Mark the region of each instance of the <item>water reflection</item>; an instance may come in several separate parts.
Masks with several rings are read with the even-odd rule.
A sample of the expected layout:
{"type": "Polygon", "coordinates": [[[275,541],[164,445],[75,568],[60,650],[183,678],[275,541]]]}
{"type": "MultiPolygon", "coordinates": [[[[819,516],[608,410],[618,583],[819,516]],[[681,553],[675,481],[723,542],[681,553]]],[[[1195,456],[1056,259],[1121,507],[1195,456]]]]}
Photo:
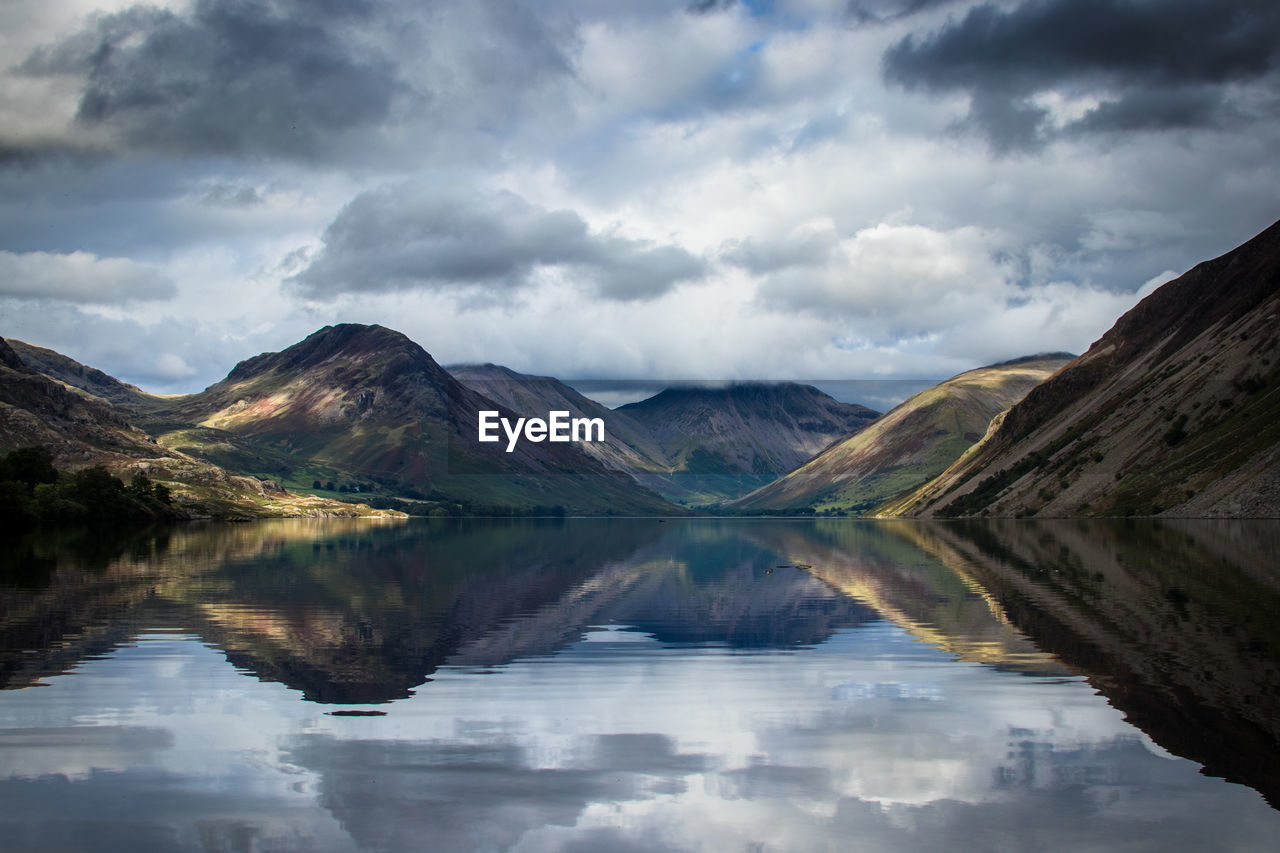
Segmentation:
{"type": "Polygon", "coordinates": [[[1015,624],[1047,651],[1090,676],[1090,682],[1132,721],[1172,751],[1205,764],[1207,772],[1254,786],[1274,805],[1280,805],[1280,577],[1274,557],[1280,547],[1280,524],[1232,521],[1015,522],[1007,521],[906,526],[902,531],[957,572],[971,576],[993,596],[1015,624]]]}
{"type": "Polygon", "coordinates": [[[1280,828],[1280,817],[1248,789],[1203,774],[1241,781],[1272,797],[1277,789],[1277,579],[1269,573],[1280,524],[1039,522],[938,524],[850,521],[580,520],[389,522],[325,520],[177,528],[162,538],[26,540],[6,550],[0,568],[0,832],[20,849],[327,850],[442,850],[923,849],[1049,848],[1234,849],[1261,845],[1280,828]],[[331,716],[378,709],[383,716],[331,716]]]}

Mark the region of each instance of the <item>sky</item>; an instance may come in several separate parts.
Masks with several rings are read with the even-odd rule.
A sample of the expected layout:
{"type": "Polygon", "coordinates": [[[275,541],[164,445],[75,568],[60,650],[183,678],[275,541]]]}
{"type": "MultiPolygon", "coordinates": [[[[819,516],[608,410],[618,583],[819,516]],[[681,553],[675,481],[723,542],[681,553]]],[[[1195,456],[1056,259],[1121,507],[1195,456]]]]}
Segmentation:
{"type": "Polygon", "coordinates": [[[9,0],[0,6],[0,335],[47,346],[157,393],[193,392],[223,377],[239,359],[288,346],[330,322],[378,323],[409,335],[442,363],[485,362],[567,378],[745,379],[938,377],[1039,351],[1082,351],[1158,284],[1247,240],[1280,216],[1280,5],[1271,0],[644,0],[183,0],[141,5],[125,0],[9,0]]]}

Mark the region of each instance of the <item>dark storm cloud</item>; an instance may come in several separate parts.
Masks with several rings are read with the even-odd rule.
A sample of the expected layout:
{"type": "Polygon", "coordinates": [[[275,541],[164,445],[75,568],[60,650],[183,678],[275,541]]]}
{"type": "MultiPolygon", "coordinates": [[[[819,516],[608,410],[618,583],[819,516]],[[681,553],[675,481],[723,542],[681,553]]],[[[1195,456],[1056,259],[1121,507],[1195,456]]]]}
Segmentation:
{"type": "Polygon", "coordinates": [[[183,153],[313,155],[329,147],[336,133],[385,120],[403,85],[391,60],[349,33],[370,11],[368,3],[303,0],[199,0],[185,14],[143,6],[93,18],[84,30],[60,43],[34,52],[20,68],[29,75],[76,75],[85,79],[76,116],[81,125],[112,127],[132,146],[183,153]]]}
{"type": "Polygon", "coordinates": [[[969,91],[975,99],[970,119],[989,135],[998,148],[1025,147],[1044,137],[1049,112],[1028,100],[1036,94],[1053,91],[1070,95],[1087,94],[1099,98],[1101,105],[1067,126],[1067,130],[1158,129],[1213,126],[1249,118],[1232,104],[1231,84],[1260,84],[1280,69],[1280,5],[1271,0],[1224,0],[1216,3],[1188,0],[1030,0],[1010,9],[983,3],[930,36],[909,35],[890,48],[884,56],[884,73],[889,82],[936,92],[969,91]]]}
{"type": "Polygon", "coordinates": [[[1211,88],[1202,87],[1177,90],[1153,90],[1132,92],[1119,99],[1102,103],[1078,122],[1080,130],[1119,131],[1202,127],[1219,121],[1240,118],[1239,112],[1223,104],[1220,94],[1211,88]]]}
{"type": "Polygon", "coordinates": [[[508,192],[489,195],[433,192],[413,183],[364,192],[347,205],[323,233],[323,249],[308,267],[291,279],[304,295],[319,298],[354,292],[378,292],[451,288],[515,289],[528,284],[539,268],[568,267],[575,277],[588,280],[602,297],[620,300],[646,299],[662,294],[681,281],[699,278],[705,273],[705,263],[677,246],[663,245],[590,230],[584,220],[574,211],[544,209],[508,192]]]}
{"type": "Polygon", "coordinates": [[[692,0],[685,9],[691,14],[698,15],[709,14],[730,9],[737,5],[738,0],[692,0]]]}

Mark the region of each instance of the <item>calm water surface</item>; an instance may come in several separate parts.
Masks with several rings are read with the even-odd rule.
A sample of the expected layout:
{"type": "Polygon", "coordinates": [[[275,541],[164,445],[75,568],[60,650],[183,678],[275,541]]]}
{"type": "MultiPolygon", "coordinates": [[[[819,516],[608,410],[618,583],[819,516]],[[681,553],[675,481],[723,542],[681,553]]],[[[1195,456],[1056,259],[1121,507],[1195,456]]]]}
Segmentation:
{"type": "Polygon", "coordinates": [[[1280,523],[1010,522],[938,524],[844,520],[571,520],[410,522],[303,520],[189,527],[117,542],[87,533],[9,543],[0,550],[0,842],[4,851],[391,851],[1272,850],[1280,821],[1280,709],[1280,523]]]}

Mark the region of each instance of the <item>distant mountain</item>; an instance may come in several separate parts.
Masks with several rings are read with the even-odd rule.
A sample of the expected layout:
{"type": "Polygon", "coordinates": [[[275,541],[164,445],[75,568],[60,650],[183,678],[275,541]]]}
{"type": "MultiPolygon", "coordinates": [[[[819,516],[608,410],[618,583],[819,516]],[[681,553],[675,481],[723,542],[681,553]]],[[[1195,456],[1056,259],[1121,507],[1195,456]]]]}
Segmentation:
{"type": "Polygon", "coordinates": [[[650,398],[617,409],[648,429],[670,463],[676,482],[687,480],[692,499],[709,502],[738,497],[785,474],[836,440],[868,426],[879,414],[863,406],[838,402],[812,386],[784,382],[778,383],[740,383],[718,388],[683,387],[667,389],[650,398]]]}
{"type": "Polygon", "coordinates": [[[782,478],[728,505],[729,509],[746,511],[810,509],[864,513],[886,500],[929,481],[943,471],[984,435],[993,417],[1021,399],[1029,391],[1072,359],[1070,354],[1060,353],[1034,356],[964,372],[909,398],[873,424],[833,445],[782,478]]]}
{"type": "Polygon", "coordinates": [[[281,352],[266,353],[239,363],[224,380],[199,393],[169,400],[148,414],[146,421],[163,441],[226,464],[261,465],[303,487],[314,479],[350,482],[353,488],[437,500],[465,500],[493,507],[561,507],[569,513],[663,514],[674,508],[624,475],[609,470],[570,443],[521,442],[508,454],[503,443],[478,443],[478,411],[496,409],[514,418],[514,413],[457,382],[423,348],[399,332],[375,325],[343,324],[326,327],[281,352]]]}
{"type": "Polygon", "coordinates": [[[886,508],[893,514],[940,516],[1017,516],[1130,515],[1279,517],[1280,508],[1280,222],[1242,246],[1160,287],[1126,314],[1081,357],[1032,391],[997,423],[981,445],[917,493],[886,508]]]}
{"type": "Polygon", "coordinates": [[[159,444],[153,437],[131,423],[127,412],[76,386],[68,386],[27,366],[18,352],[43,354],[32,361],[47,368],[51,363],[63,374],[85,377],[102,389],[109,390],[112,382],[127,390],[124,384],[51,351],[20,344],[16,348],[0,338],[0,454],[25,446],[39,445],[49,449],[58,468],[69,471],[100,464],[125,481],[139,471],[171,488],[177,510],[191,516],[243,517],[269,515],[369,515],[370,509],[316,497],[291,494],[269,479],[239,474],[159,444]]]}
{"type": "Polygon", "coordinates": [[[634,474],[640,472],[663,473],[669,470],[670,465],[657,443],[644,427],[626,415],[593,401],[555,378],[522,374],[498,364],[448,366],[448,372],[469,388],[523,416],[546,418],[551,411],[569,411],[572,417],[602,418],[605,425],[605,442],[581,443],[580,448],[608,468],[634,474]]]}

